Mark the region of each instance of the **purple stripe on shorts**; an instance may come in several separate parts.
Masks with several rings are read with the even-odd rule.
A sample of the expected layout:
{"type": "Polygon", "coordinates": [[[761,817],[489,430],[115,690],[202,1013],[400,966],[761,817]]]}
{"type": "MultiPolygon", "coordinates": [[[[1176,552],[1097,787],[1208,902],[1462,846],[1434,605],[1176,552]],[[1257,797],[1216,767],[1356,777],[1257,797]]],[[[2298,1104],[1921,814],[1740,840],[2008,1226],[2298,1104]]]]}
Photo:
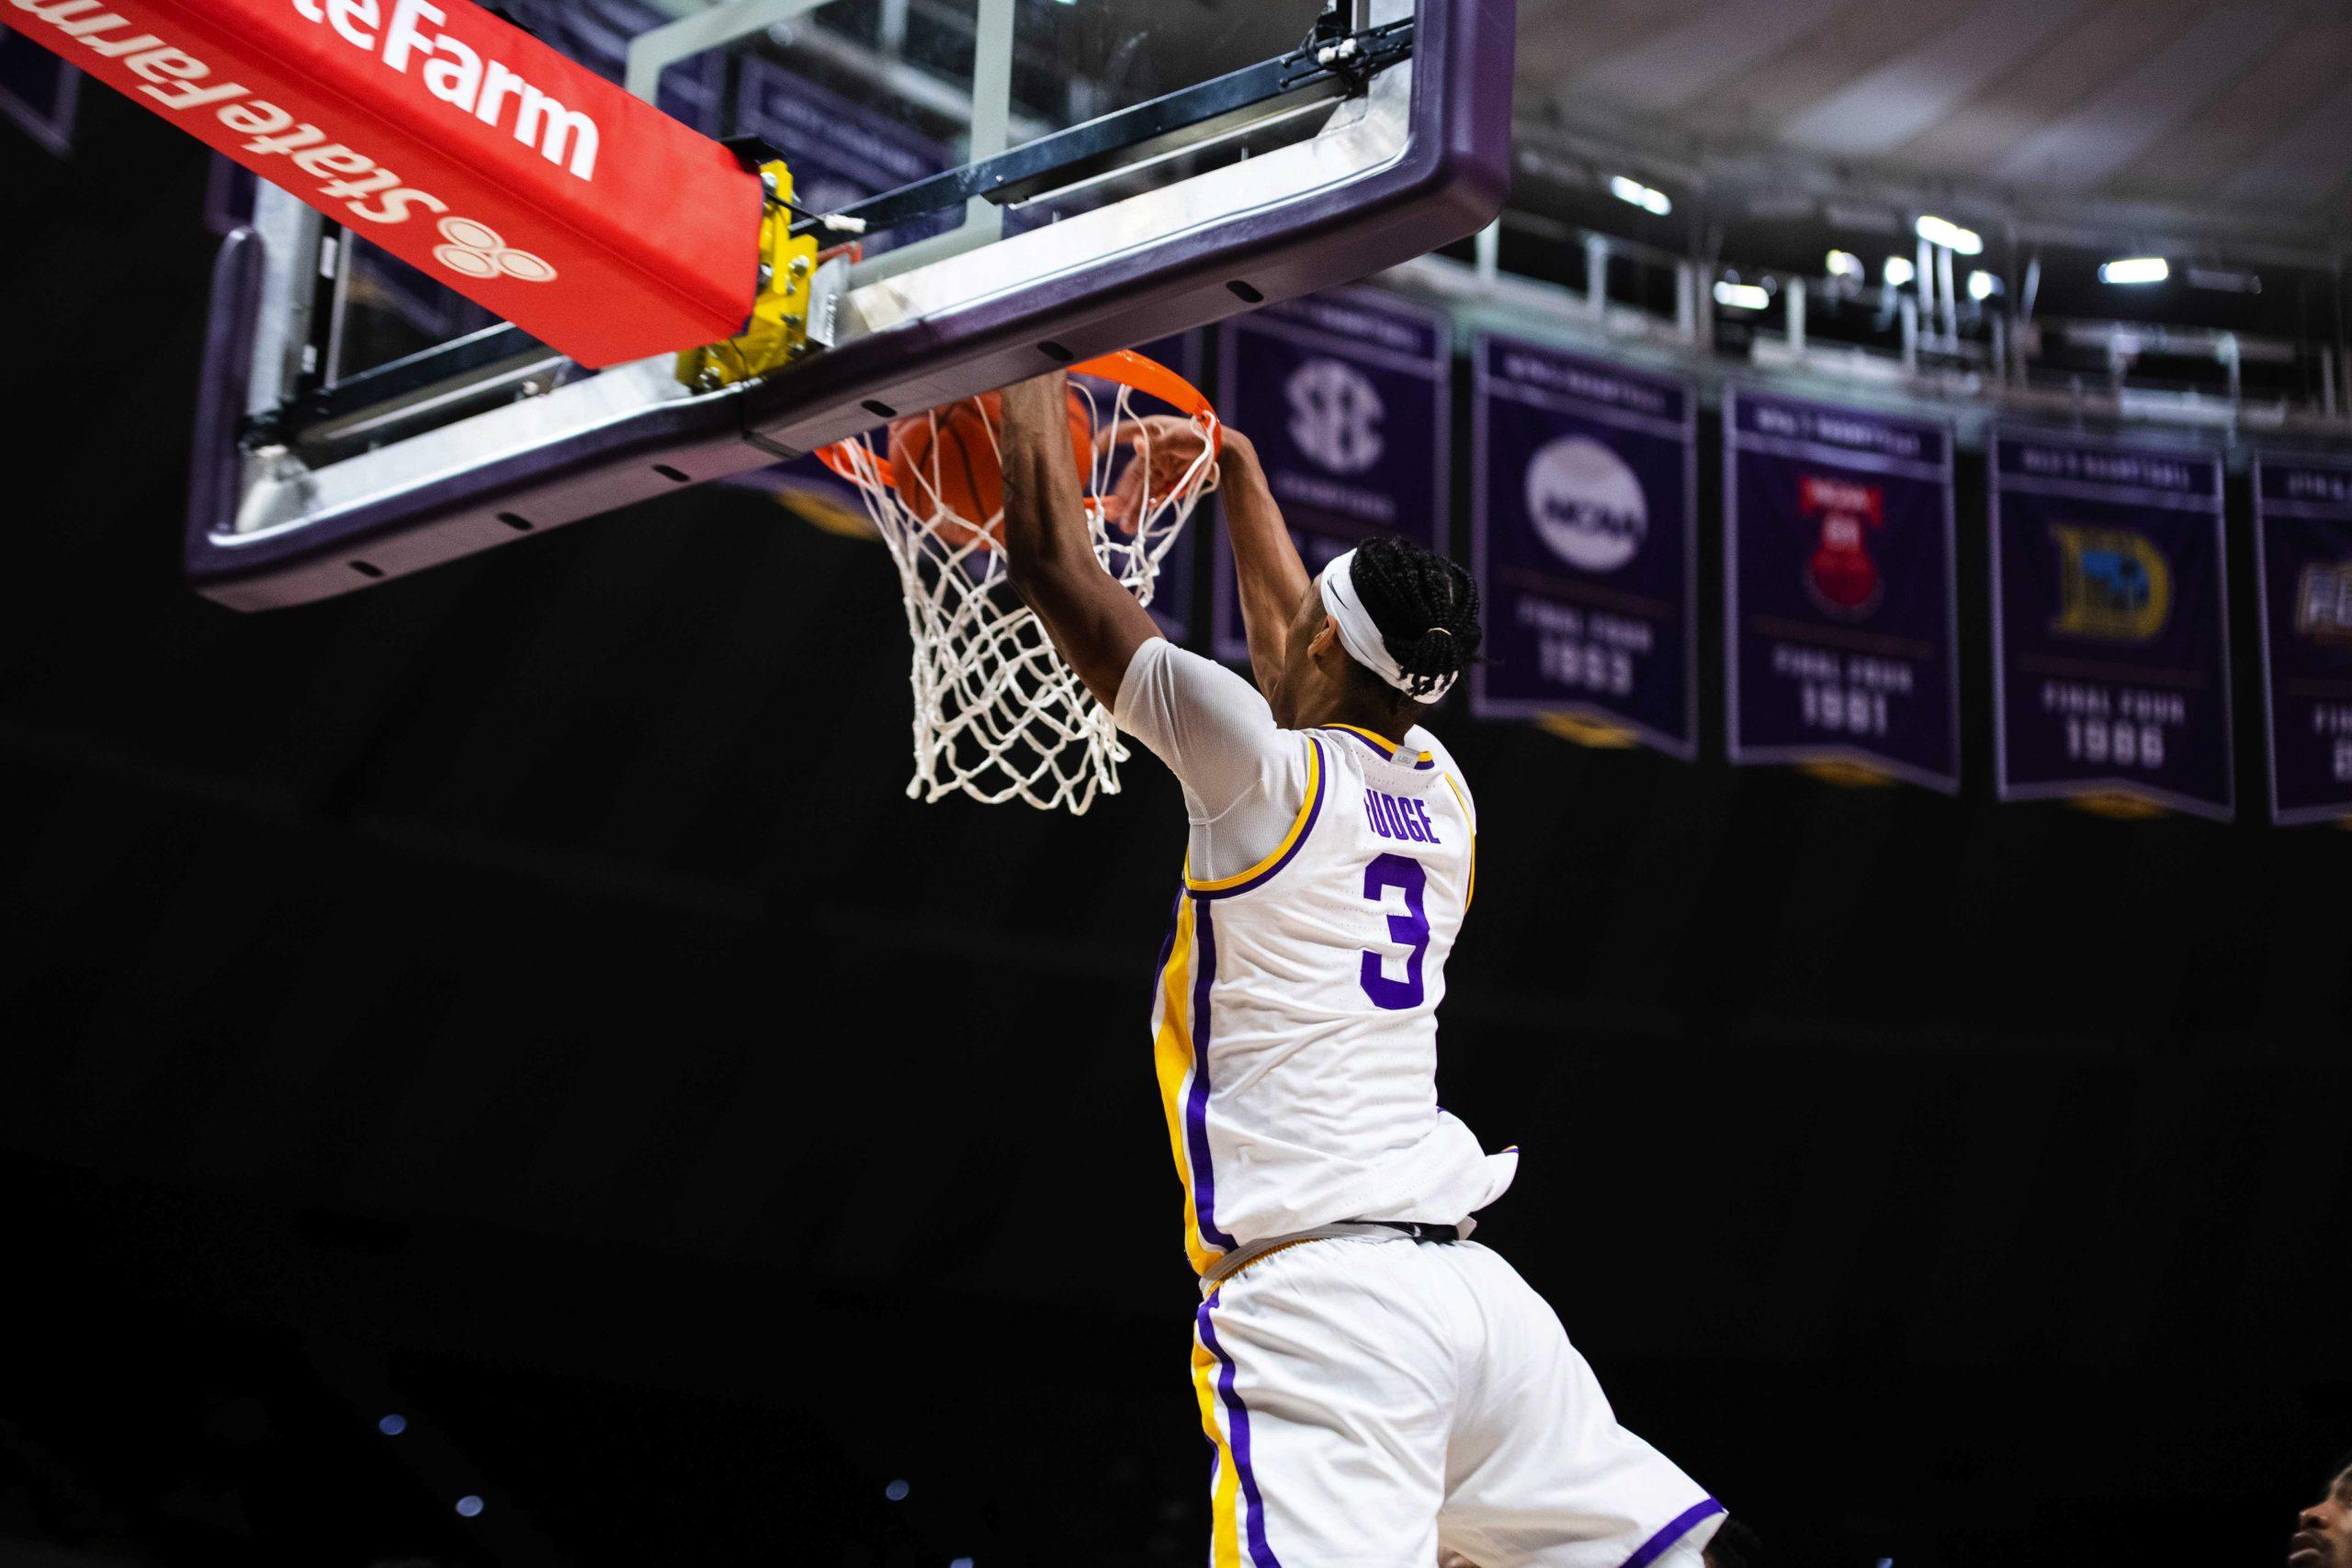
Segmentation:
{"type": "Polygon", "coordinates": [[[1193,1171],[1195,1213],[1198,1229],[1204,1240],[1226,1252],[1235,1249],[1235,1240],[1215,1224],[1215,1189],[1205,1116],[1210,1089],[1209,1059],[1211,1038],[1209,1011],[1216,968],[1216,947],[1211,905],[1196,898],[1193,904],[1195,924],[1193,958],[1195,969],[1191,1023],[1193,1055],[1193,1081],[1186,1102],[1187,1147],[1193,1171]]]}
{"type": "Polygon", "coordinates": [[[1193,890],[1193,895],[1196,901],[1227,897],[1250,891],[1262,885],[1284,868],[1306,845],[1315,828],[1323,804],[1329,793],[1329,764],[1318,740],[1310,736],[1309,740],[1317,755],[1315,794],[1307,804],[1306,819],[1291,846],[1275,863],[1244,883],[1231,887],[1214,890],[1193,890]]]}
{"type": "Polygon", "coordinates": [[[1227,1413],[1230,1444],[1241,1491],[1250,1507],[1246,1533],[1252,1568],[1281,1568],[1267,1541],[1262,1497],[1252,1468],[1248,1409],[1235,1388],[1236,1366],[1219,1345],[1212,1324],[1212,1313],[1220,1292],[1212,1291],[1197,1311],[1196,1323],[1203,1343],[1221,1364],[1217,1383],[1220,1398],[1227,1413]]]}
{"type": "Polygon", "coordinates": [[[1645,1568],[1659,1558],[1693,1528],[1706,1519],[1726,1511],[1718,1500],[1709,1497],[1687,1509],[1658,1530],[1626,1560],[1623,1568],[1645,1568]]]}

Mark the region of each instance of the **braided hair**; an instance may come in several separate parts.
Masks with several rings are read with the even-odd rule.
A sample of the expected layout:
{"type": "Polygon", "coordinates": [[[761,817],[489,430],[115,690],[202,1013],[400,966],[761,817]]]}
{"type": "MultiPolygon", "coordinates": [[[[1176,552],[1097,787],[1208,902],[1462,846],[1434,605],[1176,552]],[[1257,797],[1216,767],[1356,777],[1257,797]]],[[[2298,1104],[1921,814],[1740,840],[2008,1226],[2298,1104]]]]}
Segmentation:
{"type": "Polygon", "coordinates": [[[1358,596],[1381,633],[1386,649],[1413,684],[1413,697],[1419,698],[1476,662],[1482,636],[1478,589],[1468,572],[1454,561],[1398,537],[1381,536],[1368,539],[1357,547],[1351,575],[1358,596]]]}

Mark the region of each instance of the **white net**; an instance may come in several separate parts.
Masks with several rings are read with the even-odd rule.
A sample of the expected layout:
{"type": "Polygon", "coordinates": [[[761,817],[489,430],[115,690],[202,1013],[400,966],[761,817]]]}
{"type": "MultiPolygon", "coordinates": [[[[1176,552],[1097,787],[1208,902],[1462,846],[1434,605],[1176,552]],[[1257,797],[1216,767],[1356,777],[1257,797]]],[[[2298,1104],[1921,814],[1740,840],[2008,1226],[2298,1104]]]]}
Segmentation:
{"type": "MultiPolygon", "coordinates": [[[[1119,792],[1118,766],[1129,755],[1111,719],[1054,649],[1037,617],[1019,600],[1005,579],[1001,509],[977,528],[944,499],[940,465],[955,461],[954,441],[939,438],[948,410],[929,413],[931,441],[912,443],[922,457],[895,466],[875,447],[880,433],[841,443],[826,454],[828,464],[855,482],[899,572],[912,646],[914,772],[907,794],[930,803],[957,792],[988,805],[1022,800],[1037,808],[1084,813],[1098,795],[1119,792]]],[[[1214,442],[1178,435],[1180,429],[1214,433],[1214,416],[1201,410],[1190,423],[1137,416],[1135,387],[1073,373],[1069,383],[1094,429],[1108,437],[1093,444],[1084,510],[1097,559],[1144,605],[1152,604],[1163,563],[1216,475],[1214,442]]],[[[956,420],[959,432],[985,431],[993,456],[998,434],[992,418],[956,420]]]]}

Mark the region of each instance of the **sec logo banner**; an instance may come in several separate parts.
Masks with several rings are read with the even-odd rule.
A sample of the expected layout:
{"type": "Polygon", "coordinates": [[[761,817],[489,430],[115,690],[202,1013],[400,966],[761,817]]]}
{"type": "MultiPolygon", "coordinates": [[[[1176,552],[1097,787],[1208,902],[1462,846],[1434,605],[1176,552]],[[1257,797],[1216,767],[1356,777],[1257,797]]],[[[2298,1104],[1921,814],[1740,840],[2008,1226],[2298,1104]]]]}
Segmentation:
{"type": "Polygon", "coordinates": [[[1290,376],[1285,391],[1291,411],[1290,432],[1297,450],[1322,467],[1338,475],[1360,473],[1377,464],[1385,445],[1381,431],[1385,411],[1378,389],[1362,370],[1336,359],[1317,358],[1306,361],[1290,376]]]}
{"type": "MultiPolygon", "coordinates": [[[[1266,305],[1221,327],[1220,412],[1238,429],[1250,432],[1268,482],[1310,572],[1374,533],[1396,533],[1442,548],[1450,498],[1446,460],[1452,343],[1449,322],[1427,308],[1365,288],[1345,288],[1266,305]]],[[[1216,560],[1215,644],[1221,658],[1247,659],[1246,641],[1223,530],[1209,535],[1216,560]]]]}

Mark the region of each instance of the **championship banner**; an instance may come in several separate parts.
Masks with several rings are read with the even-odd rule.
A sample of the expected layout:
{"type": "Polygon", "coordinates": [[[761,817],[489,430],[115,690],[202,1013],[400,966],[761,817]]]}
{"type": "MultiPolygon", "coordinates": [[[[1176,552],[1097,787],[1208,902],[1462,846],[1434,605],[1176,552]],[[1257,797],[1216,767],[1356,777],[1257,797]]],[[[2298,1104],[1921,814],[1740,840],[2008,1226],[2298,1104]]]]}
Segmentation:
{"type": "Polygon", "coordinates": [[[724,148],[467,0],[4,0],[0,21],[373,243],[591,368],[720,341],[739,332],[753,303],[763,210],[760,179],[724,148]]]}
{"type": "Polygon", "coordinates": [[[2002,800],[2119,795],[2226,821],[2234,811],[2222,464],[2211,452],[2120,446],[1995,431],[1990,479],[1996,790],[2002,800]]]}
{"type": "MultiPolygon", "coordinates": [[[[1219,416],[1252,440],[1310,575],[1368,536],[1393,533],[1437,549],[1445,547],[1443,519],[1449,508],[1450,321],[1440,313],[1370,289],[1347,288],[1261,308],[1223,324],[1219,416]]],[[[1246,662],[1248,650],[1229,550],[1221,519],[1216,528],[1214,644],[1219,658],[1246,662]]]]}
{"type": "Polygon", "coordinates": [[[2255,526],[2272,820],[2281,825],[2352,821],[2352,464],[2287,457],[2256,458],[2254,468],[2255,526]]]}
{"type": "Polygon", "coordinates": [[[1648,374],[1510,336],[1480,335],[1474,345],[1471,554],[1482,597],[1487,657],[1471,674],[1471,712],[1480,717],[1565,716],[1688,760],[1695,753],[1697,734],[1695,392],[1684,379],[1648,374]]]}
{"type": "Polygon", "coordinates": [[[1960,752],[1951,431],[1944,423],[1728,389],[1725,392],[1725,600],[1728,747],[1732,762],[1846,762],[1944,792],[1957,793],[1960,752]]]}
{"type": "Polygon", "coordinates": [[[82,73],[63,60],[0,25],[0,111],[56,157],[71,153],[82,73]]]}

